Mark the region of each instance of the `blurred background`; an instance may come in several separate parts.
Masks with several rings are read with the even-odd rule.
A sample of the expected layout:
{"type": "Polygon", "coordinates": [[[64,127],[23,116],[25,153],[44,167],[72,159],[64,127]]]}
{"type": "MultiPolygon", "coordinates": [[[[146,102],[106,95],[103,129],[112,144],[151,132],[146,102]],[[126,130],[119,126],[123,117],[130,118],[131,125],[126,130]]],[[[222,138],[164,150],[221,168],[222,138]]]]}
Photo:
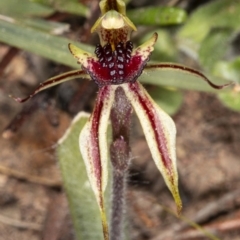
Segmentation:
{"type": "MultiPolygon", "coordinates": [[[[158,32],[159,38],[151,58],[151,62],[172,62],[186,65],[201,71],[216,84],[235,83],[223,90],[213,90],[203,81],[193,76],[174,71],[163,72],[158,68],[150,74],[143,74],[140,80],[158,104],[173,117],[177,127],[177,152],[180,190],[183,204],[182,218],[176,218],[174,202],[153,162],[137,118],[133,118],[131,139],[132,153],[133,157],[128,181],[127,204],[129,240],[192,240],[211,239],[234,240],[240,239],[240,86],[240,0],[153,0],[127,0],[127,15],[138,28],[138,32],[133,32],[132,39],[136,47],[150,37],[153,32],[158,32]],[[206,231],[199,229],[201,225],[206,231]]],[[[74,228],[65,194],[56,150],[58,141],[70,124],[73,117],[80,111],[91,112],[98,88],[93,82],[82,79],[69,81],[39,93],[26,103],[20,104],[9,98],[9,94],[19,97],[24,97],[31,93],[41,82],[55,75],[80,67],[70,53],[67,44],[71,42],[85,50],[94,52],[94,47],[98,42],[98,35],[90,33],[91,27],[100,14],[97,0],[20,0],[0,0],[0,126],[1,132],[0,147],[0,239],[9,240],[75,240],[78,229],[74,228]]],[[[91,222],[86,222],[86,231],[91,233],[91,222]]],[[[64,154],[70,157],[73,150],[67,149],[64,154]]],[[[88,239],[102,239],[93,236],[88,239]]],[[[69,177],[72,173],[64,170],[69,177]]]]}

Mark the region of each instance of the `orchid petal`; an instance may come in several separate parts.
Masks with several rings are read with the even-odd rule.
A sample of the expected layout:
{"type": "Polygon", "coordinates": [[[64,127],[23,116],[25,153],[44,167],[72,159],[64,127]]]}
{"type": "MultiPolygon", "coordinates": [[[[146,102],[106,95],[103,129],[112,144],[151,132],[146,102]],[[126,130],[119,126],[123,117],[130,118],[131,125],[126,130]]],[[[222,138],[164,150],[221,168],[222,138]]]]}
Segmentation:
{"type": "Polygon", "coordinates": [[[51,78],[41,83],[40,83],[39,87],[35,89],[35,91],[25,98],[14,97],[10,95],[15,101],[20,102],[24,102],[31,98],[39,92],[51,87],[52,87],[66,81],[71,80],[75,78],[77,78],[90,79],[89,75],[84,72],[85,71],[79,70],[73,70],[59,75],[51,78]]]}
{"type": "Polygon", "coordinates": [[[144,73],[149,73],[157,69],[168,70],[178,72],[187,73],[185,74],[193,75],[202,80],[208,83],[212,88],[217,89],[222,89],[234,83],[232,82],[230,82],[220,85],[215,84],[208,79],[204,74],[197,70],[183,65],[174,63],[170,63],[166,62],[167,63],[152,64],[148,64],[144,69],[144,73]]]}
{"type": "Polygon", "coordinates": [[[151,98],[146,91],[138,81],[134,83],[127,83],[121,85],[127,97],[131,103],[139,119],[141,124],[148,144],[154,161],[157,167],[162,174],[165,181],[167,185],[173,196],[178,208],[178,212],[180,212],[182,205],[181,200],[179,195],[178,184],[178,178],[176,162],[175,145],[175,140],[176,130],[175,125],[172,119],[162,110],[159,107],[151,98]]]}
{"type": "Polygon", "coordinates": [[[71,53],[77,60],[78,58],[78,63],[79,63],[85,68],[89,68],[92,66],[89,66],[91,61],[96,61],[96,63],[98,59],[93,55],[92,54],[81,49],[70,43],[69,44],[68,46],[71,53]]]}
{"type": "Polygon", "coordinates": [[[108,174],[108,169],[107,165],[108,157],[107,130],[108,122],[111,109],[114,101],[115,93],[116,86],[109,85],[101,88],[99,90],[97,98],[93,112],[89,120],[84,127],[80,135],[79,140],[79,144],[81,153],[85,163],[89,180],[99,206],[101,214],[104,233],[107,237],[107,227],[106,216],[104,208],[104,203],[103,194],[107,184],[108,174]]]}
{"type": "Polygon", "coordinates": [[[157,40],[158,36],[159,35],[155,32],[150,39],[145,42],[141,45],[135,49],[133,51],[132,56],[134,57],[138,56],[142,58],[140,59],[143,61],[147,61],[150,55],[150,53],[154,50],[154,46],[157,40]]]}

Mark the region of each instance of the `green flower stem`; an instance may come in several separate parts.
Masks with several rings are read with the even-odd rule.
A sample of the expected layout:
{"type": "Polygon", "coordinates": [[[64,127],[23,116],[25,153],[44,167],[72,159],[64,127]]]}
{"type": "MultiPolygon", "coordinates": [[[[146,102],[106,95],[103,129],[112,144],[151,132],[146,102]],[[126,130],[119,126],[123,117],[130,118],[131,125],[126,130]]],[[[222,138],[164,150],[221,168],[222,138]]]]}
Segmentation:
{"type": "Polygon", "coordinates": [[[123,234],[124,230],[123,226],[124,222],[125,197],[126,181],[130,159],[130,153],[129,138],[131,118],[132,112],[132,108],[130,104],[125,95],[124,91],[120,87],[116,89],[115,101],[111,113],[112,131],[113,139],[112,143],[110,147],[110,155],[113,168],[112,200],[112,208],[110,224],[110,240],[121,240],[124,238],[123,234]]]}

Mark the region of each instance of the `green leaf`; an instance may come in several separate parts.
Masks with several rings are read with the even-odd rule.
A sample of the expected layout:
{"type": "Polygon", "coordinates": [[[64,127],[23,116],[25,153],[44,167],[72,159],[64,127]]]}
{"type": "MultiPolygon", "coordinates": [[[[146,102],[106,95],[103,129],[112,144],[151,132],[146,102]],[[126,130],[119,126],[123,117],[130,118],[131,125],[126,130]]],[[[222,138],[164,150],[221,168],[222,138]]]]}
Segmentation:
{"type": "Polygon", "coordinates": [[[69,24],[52,21],[50,21],[38,18],[27,18],[25,19],[15,19],[15,21],[23,26],[28,26],[37,30],[37,29],[51,34],[56,35],[62,34],[67,31],[68,31],[70,27],[69,24]]]}
{"type": "Polygon", "coordinates": [[[4,0],[0,1],[0,14],[12,17],[20,17],[22,18],[36,16],[40,17],[44,17],[48,16],[54,12],[54,9],[51,8],[46,6],[41,5],[37,3],[31,2],[28,0],[21,0],[21,2],[19,2],[19,0],[4,0]]]}
{"type": "MultiPolygon", "coordinates": [[[[176,60],[177,51],[176,46],[174,43],[174,41],[171,33],[167,30],[161,30],[163,29],[155,31],[158,35],[158,39],[154,46],[154,50],[151,55],[151,60],[162,61],[167,62],[176,60]]],[[[152,37],[152,33],[153,32],[151,32],[142,37],[141,40],[140,44],[142,44],[152,37]]]]}
{"type": "Polygon", "coordinates": [[[231,29],[227,28],[220,28],[216,29],[212,29],[212,30],[206,37],[201,44],[199,51],[199,60],[205,70],[210,71],[211,71],[217,61],[218,61],[224,56],[228,49],[229,44],[231,39],[231,29]]]}
{"type": "Polygon", "coordinates": [[[93,52],[93,48],[85,44],[81,44],[70,40],[66,38],[54,36],[52,35],[29,27],[23,26],[13,19],[13,22],[9,22],[0,20],[0,41],[12,46],[28,51],[41,56],[60,63],[70,66],[74,68],[80,68],[80,66],[72,56],[68,49],[68,43],[70,42],[82,49],[86,51],[93,52]]]}
{"type": "Polygon", "coordinates": [[[164,111],[170,115],[172,115],[176,113],[180,107],[182,103],[183,99],[183,96],[181,92],[175,89],[165,88],[164,88],[156,86],[148,88],[148,92],[154,100],[164,111]]]}
{"type": "Polygon", "coordinates": [[[227,79],[233,81],[237,83],[240,83],[240,57],[237,58],[233,60],[234,61],[228,62],[222,61],[217,63],[215,66],[213,71],[214,75],[227,79]]]}
{"type": "MultiPolygon", "coordinates": [[[[237,83],[238,84],[240,83],[240,58],[237,58],[230,62],[218,62],[215,66],[214,71],[215,76],[219,76],[237,83]]],[[[238,85],[237,86],[236,84],[236,89],[233,88],[232,90],[221,92],[218,93],[218,97],[224,106],[225,106],[235,111],[240,111],[240,93],[238,89],[237,91],[238,85]]]]}
{"type": "Polygon", "coordinates": [[[167,25],[178,24],[183,23],[186,19],[187,16],[185,11],[182,9],[170,7],[150,7],[146,8],[139,8],[135,10],[133,10],[127,11],[127,15],[135,24],[146,25],[167,25]]]}
{"type": "Polygon", "coordinates": [[[232,110],[236,111],[240,111],[240,92],[238,91],[233,90],[231,91],[221,92],[218,94],[218,98],[220,99],[223,104],[224,105],[232,110]]]}
{"type": "Polygon", "coordinates": [[[195,11],[193,13],[189,18],[185,25],[181,29],[178,34],[178,38],[180,47],[184,49],[190,53],[194,54],[198,51],[199,45],[208,34],[212,28],[231,28],[233,32],[239,30],[240,14],[240,0],[215,0],[203,5],[195,11]]]}
{"type": "Polygon", "coordinates": [[[56,10],[60,12],[66,12],[82,16],[87,16],[88,14],[88,8],[82,4],[81,4],[79,0],[41,0],[33,0],[31,1],[36,2],[46,6],[49,6],[56,10]]]}
{"type": "MultiPolygon", "coordinates": [[[[73,219],[74,227],[78,240],[99,240],[103,239],[102,227],[99,208],[97,204],[96,199],[94,195],[88,179],[84,162],[80,153],[79,146],[79,136],[80,132],[87,121],[89,117],[89,115],[85,113],[81,112],[75,118],[63,137],[59,141],[59,145],[57,148],[57,153],[61,170],[64,185],[68,198],[71,215],[73,219]]],[[[108,209],[107,204],[106,205],[106,209],[108,209]]]]}

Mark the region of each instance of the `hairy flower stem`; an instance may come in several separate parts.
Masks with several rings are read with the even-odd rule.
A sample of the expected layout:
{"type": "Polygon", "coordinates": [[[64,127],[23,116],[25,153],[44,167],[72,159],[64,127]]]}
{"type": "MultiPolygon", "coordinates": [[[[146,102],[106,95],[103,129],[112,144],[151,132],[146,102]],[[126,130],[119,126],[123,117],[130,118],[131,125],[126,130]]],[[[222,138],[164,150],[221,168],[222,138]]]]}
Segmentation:
{"type": "Polygon", "coordinates": [[[110,147],[110,153],[113,170],[112,198],[112,208],[110,224],[110,240],[122,240],[124,236],[123,232],[125,200],[125,188],[130,158],[129,136],[130,130],[130,123],[132,111],[132,108],[121,87],[116,89],[115,101],[112,108],[111,113],[112,131],[113,139],[112,143],[110,147]]]}

